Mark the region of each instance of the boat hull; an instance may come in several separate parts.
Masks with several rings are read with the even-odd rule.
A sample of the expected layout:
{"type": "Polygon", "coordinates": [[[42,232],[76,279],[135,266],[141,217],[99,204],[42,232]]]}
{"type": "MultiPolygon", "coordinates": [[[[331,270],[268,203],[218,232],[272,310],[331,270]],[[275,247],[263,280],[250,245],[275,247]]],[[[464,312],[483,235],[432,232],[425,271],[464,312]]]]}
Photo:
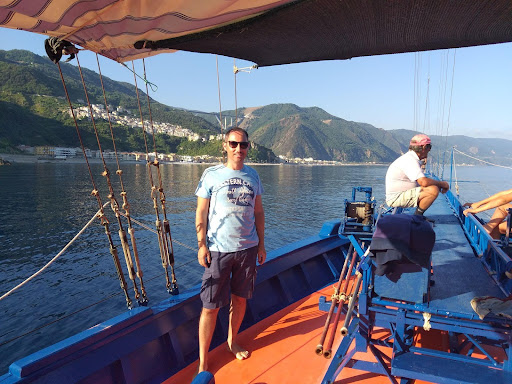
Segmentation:
{"type": "MultiPolygon", "coordinates": [[[[8,374],[0,377],[0,383],[120,383],[160,383],[197,359],[198,353],[198,322],[202,306],[199,296],[200,284],[189,290],[149,308],[139,307],[100,324],[11,364],[8,374]]],[[[267,262],[259,267],[253,299],[248,301],[247,312],[241,327],[241,331],[249,327],[334,281],[340,273],[344,257],[343,250],[348,247],[349,241],[346,237],[338,235],[340,221],[327,221],[318,235],[293,243],[269,253],[267,262]]],[[[219,318],[212,342],[212,349],[226,341],[228,309],[224,307],[219,313],[219,318]]]]}

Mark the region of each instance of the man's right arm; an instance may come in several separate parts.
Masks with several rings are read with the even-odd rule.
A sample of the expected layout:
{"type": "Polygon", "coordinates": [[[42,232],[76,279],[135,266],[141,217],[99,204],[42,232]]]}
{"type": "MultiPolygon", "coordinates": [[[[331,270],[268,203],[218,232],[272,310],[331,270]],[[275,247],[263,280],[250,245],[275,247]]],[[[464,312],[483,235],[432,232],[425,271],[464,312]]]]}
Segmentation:
{"type": "Polygon", "coordinates": [[[449,184],[445,181],[440,181],[436,180],[426,177],[422,177],[418,179],[417,178],[417,183],[422,187],[427,187],[432,185],[437,186],[440,190],[440,192],[445,193],[447,192],[449,188],[449,184]]]}
{"type": "Polygon", "coordinates": [[[479,207],[492,201],[494,201],[503,196],[512,194],[512,189],[508,190],[501,191],[489,197],[477,202],[473,203],[467,203],[463,205],[465,206],[469,206],[474,209],[479,207]]]}
{"type": "Polygon", "coordinates": [[[209,251],[207,247],[206,239],[207,233],[207,225],[209,206],[210,200],[198,196],[196,214],[196,231],[198,243],[198,261],[200,265],[204,267],[208,267],[211,262],[211,257],[209,251]]]}

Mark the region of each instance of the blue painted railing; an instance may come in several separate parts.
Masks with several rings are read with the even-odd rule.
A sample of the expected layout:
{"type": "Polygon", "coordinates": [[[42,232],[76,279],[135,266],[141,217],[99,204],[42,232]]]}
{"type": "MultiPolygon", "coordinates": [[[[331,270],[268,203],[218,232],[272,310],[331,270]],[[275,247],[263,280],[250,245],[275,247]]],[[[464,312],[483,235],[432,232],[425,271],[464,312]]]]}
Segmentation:
{"type": "Polygon", "coordinates": [[[462,225],[464,231],[471,245],[491,276],[506,296],[512,295],[512,277],[512,263],[512,259],[501,247],[501,242],[491,238],[479,220],[473,214],[463,215],[464,209],[457,197],[450,190],[445,194],[451,206],[462,225]]]}
{"type": "Polygon", "coordinates": [[[463,215],[464,209],[457,197],[453,194],[451,189],[454,170],[454,152],[452,148],[451,156],[450,173],[450,179],[449,181],[450,189],[446,194],[447,199],[459,220],[469,241],[476,253],[495,282],[505,295],[508,296],[512,294],[512,259],[508,254],[503,251],[501,242],[493,239],[487,232],[480,221],[473,214],[463,215]]]}

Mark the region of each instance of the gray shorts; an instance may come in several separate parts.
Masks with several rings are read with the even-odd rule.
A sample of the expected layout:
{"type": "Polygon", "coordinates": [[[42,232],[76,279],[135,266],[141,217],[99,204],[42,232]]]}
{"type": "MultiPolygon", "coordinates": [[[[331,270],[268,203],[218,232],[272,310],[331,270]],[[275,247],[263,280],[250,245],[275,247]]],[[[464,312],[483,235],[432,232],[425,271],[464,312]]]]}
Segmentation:
{"type": "Polygon", "coordinates": [[[210,251],[212,261],[210,267],[206,268],[203,275],[200,296],[204,308],[211,309],[219,308],[230,304],[230,292],[240,297],[248,299],[252,298],[256,276],[256,263],[258,246],[235,252],[226,253],[210,251]]]}
{"type": "Polygon", "coordinates": [[[402,192],[398,194],[395,198],[386,201],[386,204],[391,207],[402,207],[406,208],[413,207],[417,207],[420,194],[421,190],[421,187],[417,187],[402,192]]]}

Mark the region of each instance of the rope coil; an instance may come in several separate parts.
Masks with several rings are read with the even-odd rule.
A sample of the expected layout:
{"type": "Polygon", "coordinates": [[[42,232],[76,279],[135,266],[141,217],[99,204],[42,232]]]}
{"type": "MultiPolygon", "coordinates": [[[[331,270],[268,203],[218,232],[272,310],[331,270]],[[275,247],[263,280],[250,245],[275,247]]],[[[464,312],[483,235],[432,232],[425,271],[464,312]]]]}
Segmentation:
{"type": "Polygon", "coordinates": [[[424,320],[423,329],[426,331],[430,331],[431,327],[430,321],[431,317],[431,314],[426,312],[424,312],[423,315],[424,320]]]}

